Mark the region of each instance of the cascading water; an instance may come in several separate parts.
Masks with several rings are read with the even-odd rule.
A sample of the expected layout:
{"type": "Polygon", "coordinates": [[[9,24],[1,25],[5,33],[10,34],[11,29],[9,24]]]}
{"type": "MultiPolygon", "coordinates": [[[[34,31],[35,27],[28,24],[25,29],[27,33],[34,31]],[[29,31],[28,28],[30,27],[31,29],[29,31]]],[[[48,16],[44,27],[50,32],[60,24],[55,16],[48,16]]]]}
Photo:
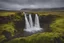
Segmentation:
{"type": "Polygon", "coordinates": [[[30,13],[29,16],[29,22],[26,15],[26,13],[24,13],[25,17],[26,29],[25,27],[24,31],[31,32],[33,33],[41,30],[43,28],[40,28],[39,19],[38,15],[36,13],[35,16],[35,24],[33,23],[32,18],[30,13]],[[34,24],[34,26],[32,25],[34,24]]]}
{"type": "Polygon", "coordinates": [[[26,14],[24,14],[25,16],[25,24],[26,22],[25,26],[26,24],[26,29],[29,29],[30,27],[29,22],[27,18],[26,14]]]}
{"type": "Polygon", "coordinates": [[[35,27],[36,27],[40,28],[39,19],[37,13],[35,16],[35,27]]]}
{"type": "Polygon", "coordinates": [[[32,18],[30,13],[29,16],[29,20],[31,29],[33,27],[33,23],[32,18]]]}

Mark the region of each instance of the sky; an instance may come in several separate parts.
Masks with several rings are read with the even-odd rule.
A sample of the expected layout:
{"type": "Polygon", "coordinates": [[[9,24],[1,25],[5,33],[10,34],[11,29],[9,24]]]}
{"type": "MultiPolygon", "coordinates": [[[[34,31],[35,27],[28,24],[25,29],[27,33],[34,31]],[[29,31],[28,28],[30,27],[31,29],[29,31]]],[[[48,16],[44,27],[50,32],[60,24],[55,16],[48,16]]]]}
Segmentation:
{"type": "Polygon", "coordinates": [[[53,8],[64,7],[64,0],[0,0],[0,9],[9,10],[19,10],[23,8],[53,8]]]}

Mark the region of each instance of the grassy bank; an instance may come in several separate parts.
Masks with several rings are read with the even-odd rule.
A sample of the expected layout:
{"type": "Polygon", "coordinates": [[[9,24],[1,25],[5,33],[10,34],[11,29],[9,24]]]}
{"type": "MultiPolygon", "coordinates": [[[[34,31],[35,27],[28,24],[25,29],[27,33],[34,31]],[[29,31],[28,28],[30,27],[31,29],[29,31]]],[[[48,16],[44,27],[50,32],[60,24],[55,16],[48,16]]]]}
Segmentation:
{"type": "Polygon", "coordinates": [[[20,33],[22,34],[23,33],[23,30],[25,25],[24,25],[24,16],[22,12],[8,12],[6,11],[6,12],[3,11],[3,12],[0,12],[0,19],[1,21],[0,22],[1,24],[0,24],[0,35],[1,37],[0,37],[0,42],[4,42],[4,43],[64,43],[64,11],[45,11],[45,12],[28,12],[28,13],[34,14],[37,13],[39,15],[39,17],[41,17],[41,19],[40,20],[42,20],[41,22],[43,23],[40,24],[44,25],[42,26],[43,27],[43,26],[47,28],[48,28],[47,25],[50,27],[48,30],[51,30],[51,31],[46,31],[47,32],[37,33],[37,34],[33,34],[34,35],[28,36],[28,37],[20,37],[18,38],[17,36],[16,38],[12,38],[14,36],[16,35],[16,32],[18,35],[20,33]],[[9,35],[12,35],[10,37],[4,37],[7,36],[8,33],[9,33],[9,35]],[[50,18],[54,18],[54,20],[52,19],[52,21],[51,20],[49,20],[50,18]],[[47,23],[48,21],[50,21],[51,23],[47,23]],[[46,21],[46,22],[42,22],[42,21],[46,21]],[[3,34],[3,33],[6,33],[6,34],[3,34]],[[12,39],[10,39],[11,37],[12,39]],[[4,41],[5,39],[6,41],[4,41]],[[50,15],[52,15],[50,16],[50,15]],[[42,19],[42,18],[44,18],[42,19]],[[43,20],[43,19],[45,19],[43,20]],[[3,21],[3,20],[5,20],[3,21]],[[45,24],[47,24],[45,25],[45,24]],[[7,38],[9,38],[7,39],[7,38]],[[2,20],[1,19],[2,19],[2,20]],[[48,20],[47,20],[48,19],[48,20]],[[47,21],[46,20],[47,20],[47,21]],[[2,23],[1,22],[2,22],[2,23]],[[5,30],[5,31],[4,31],[5,30]],[[9,39],[9,40],[8,40],[9,39]]]}

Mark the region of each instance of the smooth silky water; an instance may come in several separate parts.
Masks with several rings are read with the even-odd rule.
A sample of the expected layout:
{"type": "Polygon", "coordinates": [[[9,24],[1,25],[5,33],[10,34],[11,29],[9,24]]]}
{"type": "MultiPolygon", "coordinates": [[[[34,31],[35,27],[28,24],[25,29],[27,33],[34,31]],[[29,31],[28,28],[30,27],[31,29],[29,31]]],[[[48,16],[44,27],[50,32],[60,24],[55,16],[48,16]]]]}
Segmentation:
{"type": "Polygon", "coordinates": [[[39,18],[37,14],[35,14],[35,21],[34,19],[35,23],[33,23],[32,17],[30,13],[29,15],[29,19],[28,21],[27,15],[28,14],[24,13],[25,19],[25,27],[24,31],[34,33],[42,30],[42,28],[40,28],[39,18]]]}

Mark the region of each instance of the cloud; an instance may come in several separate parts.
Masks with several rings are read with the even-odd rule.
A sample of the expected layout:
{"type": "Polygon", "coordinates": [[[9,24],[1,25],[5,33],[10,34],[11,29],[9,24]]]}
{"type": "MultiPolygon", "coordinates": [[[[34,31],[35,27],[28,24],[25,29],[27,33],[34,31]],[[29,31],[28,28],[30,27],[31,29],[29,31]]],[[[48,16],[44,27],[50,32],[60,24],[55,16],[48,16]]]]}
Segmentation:
{"type": "Polygon", "coordinates": [[[0,9],[4,9],[15,10],[19,10],[23,8],[49,8],[60,7],[64,7],[64,0],[0,0],[0,9]]]}

